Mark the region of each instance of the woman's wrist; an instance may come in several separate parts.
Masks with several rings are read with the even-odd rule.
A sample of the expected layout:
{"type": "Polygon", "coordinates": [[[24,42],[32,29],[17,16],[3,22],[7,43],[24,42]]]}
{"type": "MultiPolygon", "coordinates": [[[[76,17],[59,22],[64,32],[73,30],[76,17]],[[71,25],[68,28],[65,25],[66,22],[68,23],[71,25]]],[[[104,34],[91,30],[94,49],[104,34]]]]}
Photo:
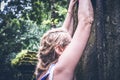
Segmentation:
{"type": "Polygon", "coordinates": [[[66,12],[71,15],[72,16],[73,16],[73,12],[71,11],[66,12]]]}
{"type": "Polygon", "coordinates": [[[68,11],[72,12],[73,8],[74,7],[70,6],[68,7],[68,11]]]}

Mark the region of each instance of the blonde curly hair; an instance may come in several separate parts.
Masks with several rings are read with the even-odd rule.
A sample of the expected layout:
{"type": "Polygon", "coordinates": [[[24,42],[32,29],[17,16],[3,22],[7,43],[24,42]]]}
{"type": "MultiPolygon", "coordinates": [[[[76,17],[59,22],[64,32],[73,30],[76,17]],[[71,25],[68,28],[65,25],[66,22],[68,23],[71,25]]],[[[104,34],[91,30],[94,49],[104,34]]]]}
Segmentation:
{"type": "Polygon", "coordinates": [[[70,43],[71,39],[70,40],[71,37],[69,33],[65,30],[61,28],[57,28],[50,30],[45,33],[41,39],[39,50],[38,55],[38,61],[35,73],[37,75],[42,72],[48,69],[49,65],[53,64],[51,63],[56,63],[58,59],[58,57],[57,53],[56,53],[54,48],[56,47],[54,46],[59,46],[63,48],[64,48],[70,43]]]}

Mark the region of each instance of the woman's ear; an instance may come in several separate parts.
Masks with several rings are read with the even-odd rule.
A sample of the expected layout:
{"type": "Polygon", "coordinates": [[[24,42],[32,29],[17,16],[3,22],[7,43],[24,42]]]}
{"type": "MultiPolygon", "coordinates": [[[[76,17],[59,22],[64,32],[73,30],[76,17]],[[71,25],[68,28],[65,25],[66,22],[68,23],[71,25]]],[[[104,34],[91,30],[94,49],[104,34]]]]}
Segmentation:
{"type": "Polygon", "coordinates": [[[56,53],[59,55],[61,55],[63,52],[64,50],[65,49],[60,46],[56,46],[55,49],[56,53]]]}

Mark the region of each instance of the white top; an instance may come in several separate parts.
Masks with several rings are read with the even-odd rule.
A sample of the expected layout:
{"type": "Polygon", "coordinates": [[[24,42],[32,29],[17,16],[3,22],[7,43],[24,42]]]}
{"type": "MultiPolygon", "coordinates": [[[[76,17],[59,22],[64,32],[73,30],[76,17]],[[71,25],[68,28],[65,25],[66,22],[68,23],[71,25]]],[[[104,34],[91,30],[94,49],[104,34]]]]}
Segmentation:
{"type": "Polygon", "coordinates": [[[53,80],[53,73],[55,65],[56,64],[51,64],[48,70],[44,76],[43,74],[43,78],[42,76],[41,80],[46,80],[47,76],[49,79],[49,80],[53,80]]]}

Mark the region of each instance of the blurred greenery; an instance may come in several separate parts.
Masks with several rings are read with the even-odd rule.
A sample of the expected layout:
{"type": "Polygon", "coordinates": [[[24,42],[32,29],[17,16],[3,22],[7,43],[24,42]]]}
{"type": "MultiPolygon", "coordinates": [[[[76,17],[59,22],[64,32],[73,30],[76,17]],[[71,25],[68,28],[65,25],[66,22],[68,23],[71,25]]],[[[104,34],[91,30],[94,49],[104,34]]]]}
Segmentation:
{"type": "MultiPolygon", "coordinates": [[[[63,22],[63,20],[67,11],[67,1],[66,0],[59,1],[59,0],[2,0],[0,1],[0,67],[2,67],[2,68],[0,69],[1,70],[0,73],[3,73],[5,71],[3,67],[5,67],[7,69],[6,72],[10,73],[9,72],[12,72],[11,69],[13,67],[14,70],[15,68],[19,70],[21,70],[21,69],[18,69],[19,66],[21,67],[21,65],[27,64],[30,67],[30,66],[34,66],[35,68],[36,62],[36,53],[39,46],[40,39],[44,32],[46,32],[46,30],[50,29],[50,28],[54,27],[53,25],[55,25],[55,27],[60,27],[62,25],[63,22]],[[29,54],[34,52],[35,54],[29,54]],[[3,69],[4,71],[2,72],[2,70],[1,69],[3,69]],[[6,66],[6,65],[9,65],[9,66],[6,66]],[[17,65],[18,67],[16,68],[17,65]]],[[[15,74],[12,75],[12,77],[9,76],[12,80],[17,80],[17,78],[13,76],[15,76],[15,74]]],[[[0,80],[5,80],[6,78],[5,75],[1,75],[0,80]]],[[[23,75],[22,73],[16,72],[16,73],[19,73],[18,76],[23,75]]],[[[30,71],[34,72],[34,68],[31,69],[30,71]]],[[[25,79],[19,79],[19,80],[25,80],[25,79]]]]}
{"type": "Polygon", "coordinates": [[[15,58],[11,60],[11,65],[14,66],[18,66],[16,67],[23,65],[23,64],[26,65],[30,64],[31,65],[35,65],[37,60],[36,53],[37,52],[33,52],[28,50],[23,50],[17,54],[15,58]]]}

